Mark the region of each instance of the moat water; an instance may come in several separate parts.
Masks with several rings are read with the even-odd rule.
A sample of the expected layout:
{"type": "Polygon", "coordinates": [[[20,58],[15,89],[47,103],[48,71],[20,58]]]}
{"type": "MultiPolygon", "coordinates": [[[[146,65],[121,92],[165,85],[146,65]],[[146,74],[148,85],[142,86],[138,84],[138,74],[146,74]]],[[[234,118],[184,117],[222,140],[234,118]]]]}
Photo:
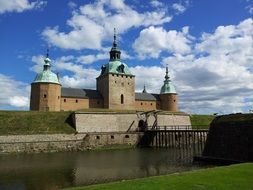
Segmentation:
{"type": "Polygon", "coordinates": [[[106,182],[145,177],[150,176],[167,174],[192,170],[199,169],[205,167],[198,164],[193,164],[192,158],[192,154],[178,149],[128,149],[124,150],[97,151],[75,152],[56,153],[42,154],[30,154],[8,155],[0,155],[0,189],[22,190],[27,189],[35,190],[40,189],[58,189],[66,187],[80,186],[106,182]]]}

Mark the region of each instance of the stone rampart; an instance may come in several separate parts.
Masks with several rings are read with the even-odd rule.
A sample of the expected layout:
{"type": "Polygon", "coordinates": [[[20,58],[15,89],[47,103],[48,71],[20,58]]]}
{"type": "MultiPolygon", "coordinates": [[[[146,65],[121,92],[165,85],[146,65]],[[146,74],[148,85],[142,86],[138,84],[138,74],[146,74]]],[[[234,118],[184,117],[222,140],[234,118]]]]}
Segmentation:
{"type": "MultiPolygon", "coordinates": [[[[76,124],[76,129],[78,133],[103,132],[121,132],[138,131],[138,127],[140,120],[146,120],[146,116],[135,113],[129,113],[131,114],[125,113],[99,112],[95,113],[83,112],[76,112],[74,116],[75,126],[76,124]]],[[[157,119],[157,126],[178,126],[179,130],[181,125],[183,130],[186,126],[191,126],[190,116],[186,114],[158,114],[157,119]]],[[[149,127],[153,126],[156,118],[152,115],[148,116],[147,123],[149,127]]]]}
{"type": "Polygon", "coordinates": [[[103,147],[117,145],[127,145],[134,146],[138,143],[140,136],[141,138],[142,133],[91,133],[87,134],[65,134],[43,135],[18,135],[0,136],[0,153],[32,153],[49,152],[72,151],[81,151],[85,150],[99,147],[103,147]]]}

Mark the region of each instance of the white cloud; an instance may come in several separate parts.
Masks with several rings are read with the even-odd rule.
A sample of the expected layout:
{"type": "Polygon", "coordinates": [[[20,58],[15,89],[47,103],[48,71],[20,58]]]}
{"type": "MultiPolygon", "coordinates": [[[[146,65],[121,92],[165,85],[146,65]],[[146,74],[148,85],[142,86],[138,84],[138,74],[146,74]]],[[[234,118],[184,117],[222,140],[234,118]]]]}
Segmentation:
{"type": "Polygon", "coordinates": [[[12,106],[16,108],[19,108],[28,109],[29,105],[30,87],[30,85],[19,81],[17,81],[11,77],[6,75],[0,74],[0,84],[1,88],[0,99],[0,109],[5,107],[8,106],[12,106]]]}
{"type": "Polygon", "coordinates": [[[94,49],[98,50],[103,48],[103,42],[111,38],[113,31],[113,27],[117,28],[117,33],[121,34],[134,27],[146,26],[155,25],[160,25],[171,21],[172,17],[167,15],[165,11],[157,10],[146,12],[140,13],[135,10],[131,7],[126,4],[123,0],[100,0],[93,3],[84,5],[77,10],[73,12],[73,16],[67,22],[68,27],[69,25],[73,29],[69,32],[61,32],[58,27],[50,28],[45,29],[42,34],[48,42],[54,45],[64,49],[73,49],[78,50],[87,48],[88,49],[94,49]],[[129,18],[131,18],[131,22],[129,22],[129,18]]]}
{"type": "Polygon", "coordinates": [[[103,60],[108,59],[108,53],[98,53],[100,54],[92,55],[93,54],[89,55],[84,55],[77,58],[77,61],[84,64],[90,64],[95,62],[99,60],[103,60]]]}
{"type": "Polygon", "coordinates": [[[44,60],[45,56],[41,55],[36,55],[38,56],[32,56],[32,57],[31,61],[36,64],[34,65],[29,69],[32,71],[38,73],[43,71],[44,60]]]}
{"type": "Polygon", "coordinates": [[[223,26],[218,26],[214,33],[204,33],[201,38],[199,43],[197,43],[191,53],[186,55],[177,54],[163,59],[163,63],[168,64],[175,81],[180,97],[180,105],[182,110],[195,113],[213,113],[215,112],[226,113],[247,111],[252,108],[253,97],[252,93],[253,87],[252,81],[253,81],[252,65],[253,59],[253,19],[246,19],[237,25],[223,26]]]}
{"type": "Polygon", "coordinates": [[[2,14],[8,12],[17,12],[19,13],[28,10],[34,9],[38,9],[46,5],[46,1],[37,1],[29,2],[29,0],[0,0],[0,14],[2,14]]]}
{"type": "Polygon", "coordinates": [[[249,6],[246,7],[246,8],[250,14],[253,14],[253,5],[249,6]]]}
{"type": "Polygon", "coordinates": [[[150,26],[149,28],[143,29],[140,33],[139,37],[137,38],[133,44],[133,48],[138,54],[139,58],[144,58],[149,57],[158,58],[159,56],[162,51],[166,51],[172,53],[176,53],[185,54],[190,52],[191,50],[191,45],[190,47],[192,37],[190,36],[188,31],[188,27],[183,27],[182,31],[171,30],[167,31],[162,28],[163,27],[158,27],[150,26]]]}
{"type": "Polygon", "coordinates": [[[186,8],[186,7],[179,3],[174,3],[173,5],[172,3],[172,7],[175,11],[176,10],[177,13],[181,13],[185,12],[186,8]]]}
{"type": "Polygon", "coordinates": [[[146,67],[148,66],[136,66],[134,67],[130,67],[130,69],[131,73],[135,75],[136,91],[137,92],[141,92],[145,83],[147,91],[149,93],[159,93],[160,91],[161,86],[162,88],[165,72],[165,68],[160,67],[156,66],[146,67]]]}
{"type": "Polygon", "coordinates": [[[156,7],[162,7],[165,5],[163,3],[157,0],[151,0],[150,2],[151,6],[156,7]]]}

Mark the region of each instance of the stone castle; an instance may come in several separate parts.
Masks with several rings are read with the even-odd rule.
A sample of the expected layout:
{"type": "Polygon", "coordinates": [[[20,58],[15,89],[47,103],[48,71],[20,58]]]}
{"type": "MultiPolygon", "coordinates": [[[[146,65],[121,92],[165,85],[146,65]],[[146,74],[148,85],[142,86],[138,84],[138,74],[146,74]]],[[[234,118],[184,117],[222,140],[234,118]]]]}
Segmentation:
{"type": "Polygon", "coordinates": [[[120,110],[140,110],[144,111],[153,110],[178,111],[178,103],[177,94],[175,88],[172,84],[169,76],[168,75],[168,67],[166,67],[166,73],[164,83],[161,88],[160,94],[151,94],[146,91],[145,86],[141,93],[135,91],[135,76],[130,71],[127,65],[121,61],[121,52],[117,45],[116,34],[114,34],[114,39],[112,47],[109,53],[110,55],[109,63],[102,65],[100,74],[96,79],[96,90],[89,89],[66,88],[61,86],[58,76],[51,71],[51,60],[49,59],[48,52],[44,62],[44,68],[42,72],[37,74],[36,78],[31,84],[30,110],[49,111],[75,111],[93,108],[100,108],[120,110]]]}

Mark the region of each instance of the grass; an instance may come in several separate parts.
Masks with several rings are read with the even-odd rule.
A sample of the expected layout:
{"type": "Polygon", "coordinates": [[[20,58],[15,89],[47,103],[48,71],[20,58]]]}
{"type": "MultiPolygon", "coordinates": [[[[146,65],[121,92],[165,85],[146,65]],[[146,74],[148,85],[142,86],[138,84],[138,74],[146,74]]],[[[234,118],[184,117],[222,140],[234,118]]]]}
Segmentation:
{"type": "Polygon", "coordinates": [[[105,184],[94,185],[90,186],[83,187],[69,188],[72,190],[101,190],[99,189],[108,190],[136,190],[134,189],[143,190],[162,190],[166,189],[177,190],[236,190],[253,190],[253,163],[245,163],[241,164],[219,167],[193,171],[162,176],[151,177],[147,178],[131,180],[124,181],[105,184]]]}
{"type": "Polygon", "coordinates": [[[212,121],[216,116],[212,115],[191,115],[190,117],[193,130],[194,129],[208,129],[210,124],[212,121]]]}
{"type": "Polygon", "coordinates": [[[65,133],[69,134],[70,133],[75,133],[75,131],[71,123],[71,119],[70,118],[69,119],[71,112],[47,112],[27,111],[0,111],[0,135],[12,135],[35,134],[48,134],[65,133]]]}

